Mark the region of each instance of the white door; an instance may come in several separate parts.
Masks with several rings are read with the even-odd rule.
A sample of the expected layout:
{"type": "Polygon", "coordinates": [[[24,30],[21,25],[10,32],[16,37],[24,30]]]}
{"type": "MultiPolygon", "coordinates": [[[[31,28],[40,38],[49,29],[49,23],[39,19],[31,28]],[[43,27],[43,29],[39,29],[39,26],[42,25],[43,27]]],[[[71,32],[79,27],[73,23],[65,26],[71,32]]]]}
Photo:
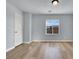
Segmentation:
{"type": "Polygon", "coordinates": [[[22,39],[23,41],[22,32],[22,15],[18,14],[17,12],[15,15],[15,46],[16,46],[22,43],[23,42],[22,39]]]}

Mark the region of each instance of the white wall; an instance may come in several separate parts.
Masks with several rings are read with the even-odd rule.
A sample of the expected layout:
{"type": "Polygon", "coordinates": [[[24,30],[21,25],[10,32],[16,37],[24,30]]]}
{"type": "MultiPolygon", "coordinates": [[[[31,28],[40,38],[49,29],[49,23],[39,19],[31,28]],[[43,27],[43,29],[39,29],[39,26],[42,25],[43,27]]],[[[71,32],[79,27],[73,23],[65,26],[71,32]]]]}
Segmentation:
{"type": "Polygon", "coordinates": [[[47,15],[37,14],[33,14],[32,17],[32,40],[72,40],[73,38],[73,15],[71,14],[61,14],[47,15]],[[59,19],[60,21],[60,25],[61,23],[60,28],[60,34],[58,35],[45,35],[45,24],[47,19],[59,19]]]}
{"type": "Polygon", "coordinates": [[[15,17],[15,13],[17,13],[21,15],[23,15],[22,12],[23,11],[21,11],[14,6],[8,2],[6,2],[6,50],[7,50],[14,47],[15,46],[14,42],[15,44],[14,36],[15,32],[14,34],[14,28],[15,22],[14,21],[15,17]]]}
{"type": "Polygon", "coordinates": [[[32,19],[32,14],[27,12],[24,12],[23,15],[24,20],[23,25],[24,23],[23,28],[24,26],[23,31],[23,36],[24,40],[23,38],[24,43],[32,41],[31,40],[31,30],[32,26],[31,28],[32,21],[31,23],[32,19]]]}
{"type": "Polygon", "coordinates": [[[32,17],[31,14],[29,17],[29,13],[24,13],[24,42],[29,42],[30,40],[30,36],[28,35],[30,35],[29,31],[30,33],[30,27],[29,29],[30,22],[31,24],[31,40],[73,40],[73,15],[71,14],[56,14],[52,15],[38,14],[32,14],[32,17]],[[45,35],[45,23],[47,19],[59,19],[60,21],[60,25],[61,23],[60,28],[60,34],[58,35],[45,35]],[[31,23],[30,21],[30,17],[31,15],[31,23]]]}

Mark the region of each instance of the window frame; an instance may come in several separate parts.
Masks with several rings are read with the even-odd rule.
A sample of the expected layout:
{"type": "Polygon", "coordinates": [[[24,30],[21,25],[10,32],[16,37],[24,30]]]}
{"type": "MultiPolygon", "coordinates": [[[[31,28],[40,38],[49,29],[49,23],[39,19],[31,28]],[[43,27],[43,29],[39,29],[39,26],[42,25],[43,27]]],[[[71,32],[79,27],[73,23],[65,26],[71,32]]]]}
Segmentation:
{"type": "Polygon", "coordinates": [[[61,24],[59,19],[46,19],[45,24],[45,35],[59,35],[60,33],[60,24],[61,24]],[[58,29],[59,27],[58,32],[58,34],[53,33],[51,34],[47,33],[47,29],[46,22],[48,20],[59,20],[59,24],[58,29]]]}

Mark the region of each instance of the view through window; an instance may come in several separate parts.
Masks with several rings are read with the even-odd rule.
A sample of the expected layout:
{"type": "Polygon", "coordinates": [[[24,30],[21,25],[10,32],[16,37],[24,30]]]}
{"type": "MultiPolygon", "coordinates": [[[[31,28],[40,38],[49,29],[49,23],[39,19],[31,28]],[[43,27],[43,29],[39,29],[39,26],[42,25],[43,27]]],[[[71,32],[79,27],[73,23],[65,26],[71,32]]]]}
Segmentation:
{"type": "Polygon", "coordinates": [[[59,32],[59,27],[60,23],[59,20],[55,19],[48,19],[50,20],[46,20],[46,34],[58,34],[59,32]]]}

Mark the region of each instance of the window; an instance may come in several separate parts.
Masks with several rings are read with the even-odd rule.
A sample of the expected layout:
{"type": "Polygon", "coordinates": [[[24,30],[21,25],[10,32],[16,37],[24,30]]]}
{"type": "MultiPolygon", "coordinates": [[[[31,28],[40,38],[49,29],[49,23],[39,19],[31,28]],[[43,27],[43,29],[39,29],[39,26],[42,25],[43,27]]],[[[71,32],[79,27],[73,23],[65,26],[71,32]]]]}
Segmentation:
{"type": "Polygon", "coordinates": [[[59,34],[59,27],[60,25],[59,20],[53,19],[49,19],[51,20],[46,20],[46,34],[52,35],[55,34],[59,34]]]}

